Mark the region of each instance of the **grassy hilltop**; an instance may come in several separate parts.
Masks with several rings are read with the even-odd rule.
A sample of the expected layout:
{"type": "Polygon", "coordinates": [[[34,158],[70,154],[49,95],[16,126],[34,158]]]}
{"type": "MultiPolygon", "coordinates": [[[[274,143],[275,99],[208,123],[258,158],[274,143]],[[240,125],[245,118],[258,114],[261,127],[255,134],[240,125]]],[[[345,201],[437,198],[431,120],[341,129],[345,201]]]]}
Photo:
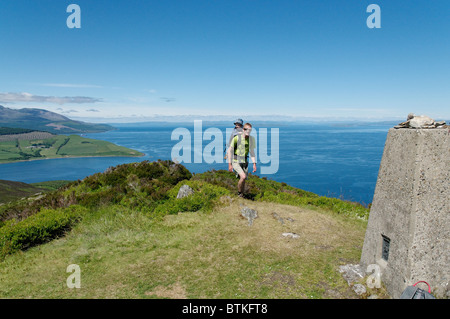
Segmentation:
{"type": "Polygon", "coordinates": [[[184,166],[169,161],[145,162],[124,164],[66,185],[52,192],[0,206],[0,298],[342,298],[357,298],[337,270],[339,265],[359,262],[369,210],[359,204],[324,197],[273,181],[250,176],[247,184],[249,197],[243,200],[235,195],[237,180],[232,173],[225,171],[212,171],[193,175],[184,166]],[[78,264],[81,270],[81,289],[68,289],[66,267],[71,264],[78,264]],[[256,210],[259,216],[250,227],[240,211],[244,206],[256,210]],[[194,189],[194,194],[181,199],[176,199],[179,188],[186,183],[194,189]],[[300,238],[284,237],[282,233],[296,233],[300,238]]]}

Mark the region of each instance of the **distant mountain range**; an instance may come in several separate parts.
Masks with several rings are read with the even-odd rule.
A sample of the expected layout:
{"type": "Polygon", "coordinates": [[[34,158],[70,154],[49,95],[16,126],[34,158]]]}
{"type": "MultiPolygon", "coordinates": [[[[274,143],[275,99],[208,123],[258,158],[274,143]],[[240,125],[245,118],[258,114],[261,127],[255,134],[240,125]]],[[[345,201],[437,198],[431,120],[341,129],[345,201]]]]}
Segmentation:
{"type": "Polygon", "coordinates": [[[56,113],[41,109],[33,108],[11,109],[0,105],[0,126],[15,128],[23,128],[50,132],[56,134],[94,133],[108,131],[115,128],[106,124],[100,124],[88,123],[80,121],[75,121],[56,113]]]}

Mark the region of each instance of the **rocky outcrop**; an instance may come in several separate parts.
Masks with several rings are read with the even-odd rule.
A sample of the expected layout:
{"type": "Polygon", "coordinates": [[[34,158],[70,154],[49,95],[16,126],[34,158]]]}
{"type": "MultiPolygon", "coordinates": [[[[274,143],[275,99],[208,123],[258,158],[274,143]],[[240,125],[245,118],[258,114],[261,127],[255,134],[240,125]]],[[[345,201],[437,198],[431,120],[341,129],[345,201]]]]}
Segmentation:
{"type": "Polygon", "coordinates": [[[355,264],[346,264],[348,265],[343,265],[339,267],[339,271],[347,282],[350,287],[352,287],[353,291],[358,295],[361,295],[365,294],[367,290],[365,286],[359,282],[366,276],[364,272],[359,264],[353,265],[355,264]]]}
{"type": "Polygon", "coordinates": [[[258,214],[256,210],[248,208],[249,207],[243,207],[241,210],[241,215],[246,218],[248,219],[248,226],[252,226],[253,222],[254,219],[258,217],[258,214]]]}
{"type": "Polygon", "coordinates": [[[411,113],[407,116],[407,121],[401,123],[394,127],[397,129],[402,128],[424,129],[437,128],[443,128],[447,127],[445,121],[436,121],[433,119],[425,115],[416,116],[415,114],[411,113]]]}
{"type": "Polygon", "coordinates": [[[182,185],[179,190],[177,195],[177,199],[183,198],[188,196],[195,193],[194,192],[194,191],[190,186],[186,185],[182,185]]]}

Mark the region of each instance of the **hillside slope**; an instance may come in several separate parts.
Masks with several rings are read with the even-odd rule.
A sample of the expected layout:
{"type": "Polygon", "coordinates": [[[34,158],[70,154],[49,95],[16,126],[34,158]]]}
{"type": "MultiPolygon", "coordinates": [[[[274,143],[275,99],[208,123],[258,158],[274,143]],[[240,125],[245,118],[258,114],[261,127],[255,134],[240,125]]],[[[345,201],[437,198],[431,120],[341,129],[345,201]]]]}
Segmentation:
{"type": "Polygon", "coordinates": [[[44,191],[44,189],[39,187],[24,183],[4,180],[0,180],[0,203],[3,203],[23,197],[28,197],[44,191]]]}
{"type": "Polygon", "coordinates": [[[20,199],[21,198],[33,196],[39,196],[41,193],[53,191],[64,185],[69,183],[71,181],[51,181],[31,184],[20,182],[4,180],[0,180],[0,204],[20,199]]]}
{"type": "Polygon", "coordinates": [[[0,247],[3,254],[0,270],[0,298],[308,298],[357,298],[338,271],[339,265],[359,262],[367,220],[357,214],[368,210],[356,204],[325,198],[279,183],[249,176],[247,200],[235,196],[236,179],[232,173],[224,171],[214,171],[193,175],[181,165],[166,161],[118,165],[105,172],[65,186],[36,200],[23,201],[0,207],[0,247]],[[66,270],[71,263],[81,268],[81,289],[69,289],[65,283],[69,275],[66,270]],[[256,210],[258,216],[251,226],[241,214],[244,207],[256,210]],[[176,198],[181,185],[189,185],[195,193],[182,199],[176,198]],[[276,201],[291,202],[287,206],[276,201]]]}

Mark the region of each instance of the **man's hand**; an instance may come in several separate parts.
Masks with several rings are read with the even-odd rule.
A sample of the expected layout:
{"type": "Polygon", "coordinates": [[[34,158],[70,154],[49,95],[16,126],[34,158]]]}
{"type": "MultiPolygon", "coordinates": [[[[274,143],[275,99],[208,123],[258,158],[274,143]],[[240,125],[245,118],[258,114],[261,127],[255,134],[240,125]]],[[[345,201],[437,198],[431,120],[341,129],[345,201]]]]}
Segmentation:
{"type": "Polygon", "coordinates": [[[228,171],[233,172],[232,164],[230,162],[228,166],[228,171]]]}
{"type": "Polygon", "coordinates": [[[257,171],[256,163],[253,163],[253,173],[257,171]]]}

